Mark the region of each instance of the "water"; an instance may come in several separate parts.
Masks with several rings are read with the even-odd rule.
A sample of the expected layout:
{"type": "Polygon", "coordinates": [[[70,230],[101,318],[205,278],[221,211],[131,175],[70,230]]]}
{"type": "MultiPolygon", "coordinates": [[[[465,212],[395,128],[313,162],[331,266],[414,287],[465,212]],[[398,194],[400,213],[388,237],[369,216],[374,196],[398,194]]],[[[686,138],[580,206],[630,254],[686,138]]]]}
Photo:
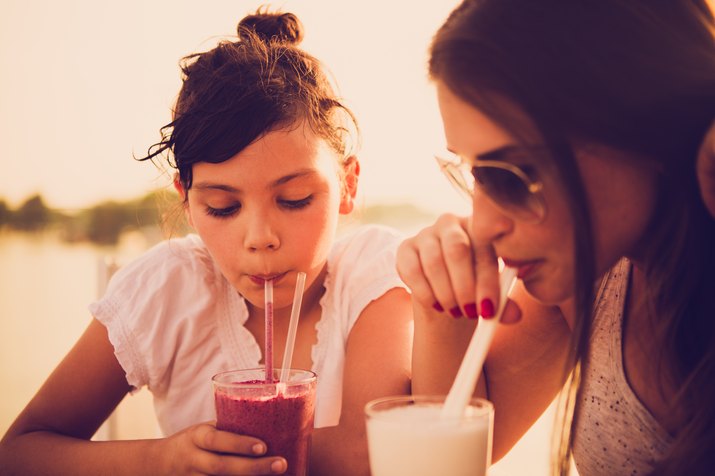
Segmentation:
{"type": "MultiPolygon", "coordinates": [[[[65,244],[48,234],[32,235],[2,232],[0,236],[0,339],[0,382],[4,394],[0,402],[0,434],[4,434],[14,419],[71,347],[92,319],[86,307],[98,293],[98,268],[100,260],[108,256],[114,256],[121,262],[138,255],[149,245],[139,234],[127,235],[117,248],[100,247],[88,244],[65,244]]],[[[140,400],[146,401],[148,395],[128,399],[127,407],[134,408],[140,400]]],[[[134,431],[136,424],[123,424],[129,432],[134,431]]],[[[153,430],[152,417],[150,413],[149,426],[153,430]]]]}
{"type": "MultiPolygon", "coordinates": [[[[127,262],[145,250],[151,243],[141,235],[135,234],[125,236],[117,248],[105,248],[87,244],[66,245],[50,235],[28,235],[3,232],[0,236],[0,364],[0,384],[4,394],[0,402],[0,434],[4,434],[14,419],[71,347],[91,320],[87,306],[98,293],[98,262],[108,256],[114,256],[120,264],[127,262]]],[[[533,475],[547,475],[551,421],[553,416],[550,410],[529,431],[507,457],[492,467],[489,476],[533,475]]],[[[128,438],[157,437],[156,423],[153,416],[149,392],[143,390],[137,394],[125,399],[112,418],[111,430],[106,424],[99,437],[128,438]]]]}

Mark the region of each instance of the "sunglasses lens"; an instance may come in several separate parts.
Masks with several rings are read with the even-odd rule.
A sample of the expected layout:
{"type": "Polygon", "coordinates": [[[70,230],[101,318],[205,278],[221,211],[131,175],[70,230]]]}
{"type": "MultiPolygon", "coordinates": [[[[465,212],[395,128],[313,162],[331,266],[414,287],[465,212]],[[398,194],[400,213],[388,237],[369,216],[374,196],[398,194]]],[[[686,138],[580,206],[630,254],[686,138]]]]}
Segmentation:
{"type": "Polygon", "coordinates": [[[472,167],[472,172],[477,186],[495,203],[506,211],[523,220],[537,221],[543,217],[543,205],[537,196],[530,191],[527,183],[520,177],[511,171],[500,168],[486,166],[472,167]]]}

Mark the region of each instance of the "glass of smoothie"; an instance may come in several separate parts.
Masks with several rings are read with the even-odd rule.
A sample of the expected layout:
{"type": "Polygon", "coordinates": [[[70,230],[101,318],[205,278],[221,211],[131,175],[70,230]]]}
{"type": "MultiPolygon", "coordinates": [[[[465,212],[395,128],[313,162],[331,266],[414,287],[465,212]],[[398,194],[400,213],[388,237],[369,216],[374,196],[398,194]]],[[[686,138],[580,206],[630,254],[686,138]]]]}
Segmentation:
{"type": "Polygon", "coordinates": [[[370,401],[365,407],[370,468],[373,476],[430,476],[439,475],[462,476],[482,476],[486,474],[491,462],[494,409],[490,401],[476,398],[471,400],[462,418],[452,419],[442,418],[440,413],[446,396],[393,396],[370,401]]]}
{"type": "Polygon", "coordinates": [[[266,368],[222,372],[212,377],[217,421],[216,425],[217,429],[260,438],[267,444],[267,456],[281,456],[287,459],[288,467],[285,475],[303,476],[308,474],[311,438],[313,428],[316,381],[316,374],[310,371],[295,369],[290,369],[286,382],[279,382],[281,369],[273,369],[274,377],[272,382],[266,381],[266,368]]]}

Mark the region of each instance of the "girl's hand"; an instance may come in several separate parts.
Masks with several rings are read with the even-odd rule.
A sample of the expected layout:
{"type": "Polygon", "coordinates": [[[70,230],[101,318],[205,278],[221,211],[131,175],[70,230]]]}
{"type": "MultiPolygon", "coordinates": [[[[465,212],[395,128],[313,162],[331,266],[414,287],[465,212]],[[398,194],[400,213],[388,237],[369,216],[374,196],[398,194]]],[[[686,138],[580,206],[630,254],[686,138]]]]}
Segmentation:
{"type": "Polygon", "coordinates": [[[256,438],[216,429],[214,421],[193,426],[181,431],[162,441],[160,451],[167,464],[167,474],[178,475],[248,475],[281,474],[287,470],[287,463],[284,458],[275,456],[261,457],[267,450],[264,442],[256,438]]]}
{"type": "MultiPolygon", "coordinates": [[[[432,225],[422,230],[415,236],[406,240],[400,245],[397,255],[397,269],[401,277],[411,290],[414,302],[428,312],[447,312],[454,318],[464,316],[474,319],[481,315],[486,318],[493,317],[498,305],[499,290],[498,261],[493,249],[490,245],[474,246],[468,231],[468,218],[445,213],[432,225]]],[[[517,322],[520,317],[520,311],[517,305],[509,300],[502,316],[502,323],[517,322]]]]}

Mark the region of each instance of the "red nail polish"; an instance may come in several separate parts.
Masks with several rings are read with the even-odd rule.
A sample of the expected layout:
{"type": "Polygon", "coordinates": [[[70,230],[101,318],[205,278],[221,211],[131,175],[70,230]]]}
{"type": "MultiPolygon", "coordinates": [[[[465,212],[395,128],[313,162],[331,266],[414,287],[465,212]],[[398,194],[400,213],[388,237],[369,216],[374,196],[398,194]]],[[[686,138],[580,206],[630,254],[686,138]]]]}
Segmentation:
{"type": "Polygon", "coordinates": [[[462,314],[461,310],[459,306],[456,306],[450,309],[450,313],[454,318],[458,318],[462,316],[462,314]]]}
{"type": "Polygon", "coordinates": [[[480,308],[480,313],[483,318],[488,319],[494,317],[495,312],[493,303],[490,299],[486,298],[481,301],[480,308]]]}
{"type": "Polygon", "coordinates": [[[464,306],[464,313],[468,318],[473,319],[478,318],[478,313],[476,307],[476,303],[469,303],[464,306]]]}
{"type": "Polygon", "coordinates": [[[445,311],[441,304],[437,301],[435,301],[433,305],[433,307],[436,311],[441,312],[445,311]]]}

